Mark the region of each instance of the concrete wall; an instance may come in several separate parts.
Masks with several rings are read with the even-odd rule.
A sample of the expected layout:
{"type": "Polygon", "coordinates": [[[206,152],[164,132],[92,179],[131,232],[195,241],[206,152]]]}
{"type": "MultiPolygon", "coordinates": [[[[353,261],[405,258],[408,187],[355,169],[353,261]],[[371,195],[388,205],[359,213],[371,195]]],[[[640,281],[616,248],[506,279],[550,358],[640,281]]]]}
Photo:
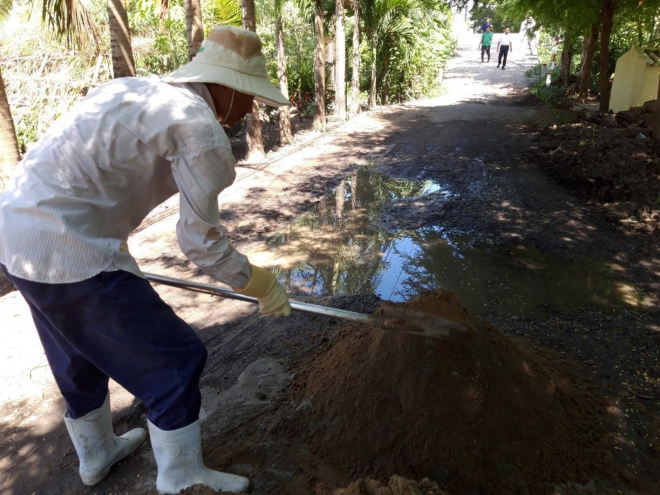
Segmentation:
{"type": "Polygon", "coordinates": [[[614,76],[610,101],[610,109],[615,112],[628,110],[633,105],[634,93],[641,91],[646,63],[646,62],[633,47],[617,60],[614,76]]]}
{"type": "Polygon", "coordinates": [[[632,48],[618,59],[616,65],[610,101],[610,109],[615,112],[626,111],[635,106],[640,106],[647,101],[656,99],[660,74],[660,67],[648,65],[645,58],[641,57],[636,49],[632,48]]]}
{"type": "Polygon", "coordinates": [[[648,101],[657,99],[660,76],[660,67],[656,66],[647,66],[644,75],[642,88],[633,106],[640,106],[648,101]]]}

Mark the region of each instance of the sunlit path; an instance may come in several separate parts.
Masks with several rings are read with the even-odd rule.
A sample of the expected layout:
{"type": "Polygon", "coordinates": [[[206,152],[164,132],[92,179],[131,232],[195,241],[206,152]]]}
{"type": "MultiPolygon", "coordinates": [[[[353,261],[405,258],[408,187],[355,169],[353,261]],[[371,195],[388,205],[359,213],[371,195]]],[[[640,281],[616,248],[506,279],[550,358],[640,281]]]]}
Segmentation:
{"type": "Polygon", "coordinates": [[[537,62],[538,58],[529,54],[528,44],[521,40],[522,35],[512,32],[513,44],[513,50],[509,52],[507,60],[506,70],[497,69],[497,41],[501,33],[494,33],[491,51],[491,59],[489,63],[481,62],[481,51],[478,47],[481,39],[481,34],[474,33],[467,25],[461,16],[455,20],[453,32],[458,40],[458,46],[454,57],[448,62],[443,79],[443,94],[438,100],[442,105],[488,100],[508,95],[514,90],[524,88],[530,84],[532,80],[525,76],[525,71],[533,67],[537,62]]]}

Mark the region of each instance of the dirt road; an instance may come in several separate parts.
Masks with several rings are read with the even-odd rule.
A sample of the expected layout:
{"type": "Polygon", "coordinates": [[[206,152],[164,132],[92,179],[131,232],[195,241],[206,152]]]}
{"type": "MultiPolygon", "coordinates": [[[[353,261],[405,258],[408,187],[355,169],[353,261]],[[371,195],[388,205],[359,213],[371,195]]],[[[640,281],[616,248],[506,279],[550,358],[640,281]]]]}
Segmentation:
{"type": "MultiPolygon", "coordinates": [[[[535,346],[551,349],[577,364],[578,373],[595,381],[607,402],[617,468],[609,477],[583,486],[587,494],[595,482],[603,494],[615,488],[631,493],[657,493],[660,417],[658,371],[658,284],[660,260],[656,247],[642,239],[629,239],[601,219],[588,205],[554,184],[522,156],[533,145],[528,129],[554,117],[546,108],[523,106],[524,70],[534,62],[516,42],[505,72],[479,62],[478,37],[462,29],[458,53],[446,70],[442,97],[366,112],[324,134],[307,134],[307,140],[271,154],[263,164],[239,164],[237,182],[220,196],[222,216],[235,246],[255,259],[274,266],[286,261],[285,254],[271,249],[279,233],[290,233],[300,215],[331,209],[327,230],[318,230],[311,252],[341,252],[337,245],[362,212],[355,188],[358,172],[368,166],[371,175],[439,185],[429,193],[384,201],[353,240],[368,238],[375,224],[384,237],[405,231],[438,232],[448,251],[430,256],[442,267],[458,266],[456,273],[446,273],[445,286],[455,289],[471,312],[485,316],[512,335],[522,335],[535,346]],[[579,286],[574,297],[594,305],[575,307],[559,297],[579,286]],[[607,266],[607,275],[584,267],[607,266]],[[603,298],[593,279],[607,288],[603,298]],[[346,214],[337,216],[338,197],[346,214]],[[536,301],[528,314],[529,300],[536,301]]],[[[209,466],[252,477],[256,494],[313,493],[317,481],[344,487],[358,475],[370,474],[368,465],[346,470],[324,461],[300,439],[291,439],[282,428],[288,410],[305,406],[292,401],[287,391],[296,363],[337,334],[337,322],[300,315],[275,320],[259,317],[250,305],[158,286],[157,291],[197,331],[209,349],[209,361],[202,380],[206,460],[209,466]]],[[[140,493],[155,489],[155,464],[148,442],[93,489],[83,487],[77,475],[77,460],[61,420],[64,408],[22,298],[14,291],[0,298],[3,344],[0,348],[0,424],[0,494],[140,493]]],[[[175,197],[157,210],[128,241],[143,270],[212,283],[180,254],[175,233],[177,204],[175,197]]],[[[337,282],[348,269],[340,265],[324,290],[304,290],[290,279],[289,289],[316,302],[357,311],[373,311],[383,290],[339,290],[337,282]]],[[[118,431],[145,424],[145,407],[114,383],[112,397],[118,431]]],[[[379,270],[368,287],[383,287],[384,273],[379,270]]],[[[397,287],[408,259],[390,285],[397,287]]],[[[296,273],[282,272],[283,282],[296,273]]],[[[298,254],[297,263],[312,259],[298,254]]]]}

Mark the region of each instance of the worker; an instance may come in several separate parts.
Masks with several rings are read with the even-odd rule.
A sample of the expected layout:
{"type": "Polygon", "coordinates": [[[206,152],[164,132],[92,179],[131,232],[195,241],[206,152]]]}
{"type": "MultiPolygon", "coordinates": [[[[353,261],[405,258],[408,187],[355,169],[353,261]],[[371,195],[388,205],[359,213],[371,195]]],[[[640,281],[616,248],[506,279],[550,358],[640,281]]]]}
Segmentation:
{"type": "Polygon", "coordinates": [[[113,433],[108,385],[110,377],[143,402],[148,409],[147,424],[158,469],[156,484],[159,493],[174,493],[198,483],[219,491],[241,492],[249,488],[248,478],[210,470],[203,465],[199,416],[201,401],[199,382],[208,351],[194,331],[163,302],[141,272],[127,245],[128,237],[154,207],[180,192],[180,214],[176,230],[182,252],[206,273],[243,294],[257,297],[261,314],[287,317],[291,310],[286,292],[269,271],[253,265],[230,245],[219,217],[218,194],[235,180],[235,160],[222,125],[229,128],[252,111],[253,99],[276,107],[291,104],[269,80],[259,38],[255,33],[231,26],[213,27],[195,59],[167,75],[116,79],[92,91],[68,113],[57,121],[26,154],[10,187],[0,196],[0,267],[26,299],[51,368],[66,405],[64,420],[80,462],[79,471],[83,484],[96,485],[108,474],[112,465],[135,451],[146,438],[146,430],[139,427],[119,437],[113,433]]]}

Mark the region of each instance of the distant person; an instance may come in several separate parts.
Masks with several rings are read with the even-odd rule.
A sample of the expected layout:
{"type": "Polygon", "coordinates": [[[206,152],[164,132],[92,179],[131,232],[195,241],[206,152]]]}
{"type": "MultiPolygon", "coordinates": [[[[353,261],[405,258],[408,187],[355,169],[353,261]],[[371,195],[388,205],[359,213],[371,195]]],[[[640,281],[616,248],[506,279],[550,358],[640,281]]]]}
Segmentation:
{"type": "Polygon", "coordinates": [[[489,28],[490,27],[492,32],[492,27],[491,20],[490,18],[486,18],[484,22],[481,26],[481,32],[484,33],[486,32],[487,28],[489,28]]]}
{"type": "Polygon", "coordinates": [[[502,70],[506,70],[505,69],[507,58],[509,51],[513,52],[512,51],[512,42],[511,37],[509,32],[509,28],[505,28],[504,33],[499,36],[497,48],[498,54],[498,62],[497,69],[502,65],[502,70]]]}
{"type": "Polygon", "coordinates": [[[489,25],[485,31],[482,35],[480,44],[481,48],[481,62],[484,63],[484,54],[487,53],[487,63],[491,62],[490,61],[490,51],[493,35],[491,31],[491,27],[489,25]]]}

